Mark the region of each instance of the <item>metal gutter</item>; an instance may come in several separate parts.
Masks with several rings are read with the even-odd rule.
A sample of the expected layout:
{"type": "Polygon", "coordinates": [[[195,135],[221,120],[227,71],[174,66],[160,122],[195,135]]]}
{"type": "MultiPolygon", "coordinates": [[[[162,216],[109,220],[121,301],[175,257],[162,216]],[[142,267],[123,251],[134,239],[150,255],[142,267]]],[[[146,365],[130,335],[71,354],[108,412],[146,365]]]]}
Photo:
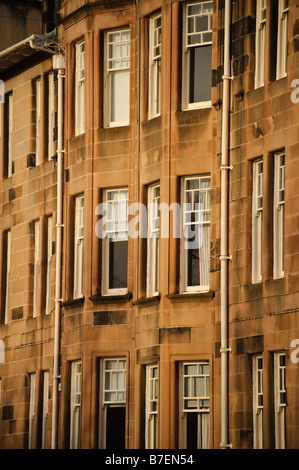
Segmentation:
{"type": "Polygon", "coordinates": [[[232,170],[229,166],[229,139],[230,91],[231,72],[230,68],[230,44],[231,22],[231,0],[225,0],[224,48],[224,65],[223,86],[222,133],[221,156],[221,253],[220,257],[221,265],[221,276],[220,280],[221,304],[221,403],[221,439],[220,448],[231,448],[232,444],[229,443],[228,434],[228,357],[230,350],[228,346],[228,263],[230,259],[228,252],[228,190],[229,170],[232,170]]]}
{"type": "Polygon", "coordinates": [[[55,318],[54,341],[53,386],[52,413],[52,427],[51,446],[54,450],[57,446],[58,424],[58,406],[59,378],[60,380],[59,365],[60,335],[61,297],[62,251],[63,212],[63,156],[64,152],[63,143],[63,127],[64,123],[63,116],[63,104],[64,82],[65,63],[64,56],[56,54],[53,58],[53,69],[58,71],[58,137],[57,160],[57,221],[56,226],[57,230],[56,269],[55,294],[55,318]]]}

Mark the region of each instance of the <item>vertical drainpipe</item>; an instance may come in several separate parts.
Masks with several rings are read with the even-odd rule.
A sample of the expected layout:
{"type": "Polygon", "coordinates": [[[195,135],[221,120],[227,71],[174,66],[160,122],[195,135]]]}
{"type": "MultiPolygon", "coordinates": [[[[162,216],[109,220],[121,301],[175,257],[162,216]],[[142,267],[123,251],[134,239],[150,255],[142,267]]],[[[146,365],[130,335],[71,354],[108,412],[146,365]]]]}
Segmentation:
{"type": "Polygon", "coordinates": [[[228,355],[230,351],[228,347],[228,263],[230,258],[228,253],[228,175],[231,168],[229,165],[229,125],[230,103],[230,43],[231,21],[231,0],[225,0],[224,48],[224,65],[223,86],[223,106],[222,125],[221,170],[221,253],[220,257],[221,265],[221,277],[220,281],[221,301],[221,398],[221,439],[220,448],[228,448],[232,447],[228,439],[228,355]]]}
{"type": "Polygon", "coordinates": [[[58,71],[58,135],[57,158],[57,222],[56,226],[57,230],[56,253],[56,270],[55,293],[55,319],[54,342],[53,386],[52,413],[52,424],[51,447],[53,449],[57,448],[58,419],[58,391],[60,375],[59,374],[59,358],[60,336],[60,319],[61,297],[61,269],[62,247],[63,213],[63,155],[64,151],[63,146],[63,86],[65,66],[64,56],[60,54],[53,56],[53,69],[58,71]]]}

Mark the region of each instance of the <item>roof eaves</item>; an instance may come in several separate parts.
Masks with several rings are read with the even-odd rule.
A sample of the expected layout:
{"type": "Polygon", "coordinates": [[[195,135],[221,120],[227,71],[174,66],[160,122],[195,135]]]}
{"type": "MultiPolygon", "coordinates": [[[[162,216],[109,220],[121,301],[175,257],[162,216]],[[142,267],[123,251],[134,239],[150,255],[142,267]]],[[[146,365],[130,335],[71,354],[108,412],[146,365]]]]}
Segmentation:
{"type": "Polygon", "coordinates": [[[0,79],[5,78],[10,75],[10,72],[15,70],[17,66],[21,66],[22,62],[28,64],[28,61],[36,55],[46,54],[52,55],[54,51],[46,49],[39,45],[38,40],[43,37],[41,36],[33,34],[32,35],[17,43],[0,52],[0,79]]]}

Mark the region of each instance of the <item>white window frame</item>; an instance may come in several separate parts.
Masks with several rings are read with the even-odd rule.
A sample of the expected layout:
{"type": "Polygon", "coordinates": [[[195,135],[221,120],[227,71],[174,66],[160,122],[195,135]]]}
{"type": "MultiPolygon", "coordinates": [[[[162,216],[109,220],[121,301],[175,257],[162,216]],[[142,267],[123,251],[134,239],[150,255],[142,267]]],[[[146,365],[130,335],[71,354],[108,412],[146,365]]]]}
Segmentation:
{"type": "Polygon", "coordinates": [[[10,298],[9,300],[10,292],[10,280],[11,258],[11,230],[7,230],[6,235],[6,274],[5,295],[5,304],[4,319],[4,323],[8,325],[9,319],[9,312],[10,298]]]}
{"type": "Polygon", "coordinates": [[[104,38],[104,123],[105,127],[120,127],[129,125],[130,117],[130,28],[124,28],[118,30],[106,31],[104,38]],[[123,94],[126,98],[127,102],[124,107],[127,113],[127,119],[117,120],[112,117],[112,108],[113,94],[112,85],[115,77],[123,75],[124,73],[129,75],[128,79],[129,83],[126,91],[127,95],[123,94]],[[120,55],[117,51],[122,45],[126,51],[124,55],[120,55]],[[117,34],[121,35],[119,41],[113,41],[113,35],[117,34]],[[129,39],[123,39],[127,34],[129,32],[129,39]]]}
{"type": "Polygon", "coordinates": [[[275,417],[275,449],[285,449],[286,445],[285,439],[286,423],[286,405],[287,407],[286,398],[286,354],[283,352],[279,352],[274,354],[274,395],[275,417]]]}
{"type": "Polygon", "coordinates": [[[146,449],[158,449],[158,398],[159,376],[159,371],[158,364],[154,364],[146,366],[146,417],[145,440],[145,445],[146,449]]]}
{"type": "Polygon", "coordinates": [[[99,401],[100,405],[99,420],[99,448],[106,449],[107,407],[126,407],[127,397],[127,361],[125,357],[108,357],[106,358],[102,358],[100,362],[100,378],[101,378],[99,390],[99,401]],[[114,393],[115,397],[114,399],[107,397],[109,393],[114,393]],[[115,368],[108,367],[108,362],[115,364],[115,368]],[[124,364],[124,368],[120,366],[124,364]]]}
{"type": "Polygon", "coordinates": [[[85,98],[85,40],[80,40],[75,45],[75,135],[78,136],[85,132],[85,105],[86,107],[85,98]]]}
{"type": "Polygon", "coordinates": [[[54,72],[48,73],[48,160],[50,161],[55,155],[54,135],[55,121],[55,91],[54,72]]]}
{"type": "Polygon", "coordinates": [[[8,101],[8,129],[7,156],[7,173],[8,177],[12,176],[13,168],[13,147],[12,143],[13,137],[13,92],[9,93],[7,97],[8,101]]]}
{"type": "Polygon", "coordinates": [[[180,268],[181,275],[180,278],[180,289],[181,293],[203,292],[208,292],[210,288],[210,204],[211,182],[211,176],[196,175],[198,176],[189,176],[182,179],[181,193],[182,209],[182,225],[183,231],[181,239],[180,268]],[[205,282],[201,282],[197,285],[188,286],[188,249],[191,245],[190,239],[188,242],[188,229],[194,226],[198,226],[198,250],[203,256],[198,255],[198,259],[199,276],[203,278],[205,282]],[[201,193],[204,197],[206,205],[202,206],[199,203],[197,210],[195,204],[196,192],[201,193]],[[198,180],[198,185],[199,189],[186,189],[187,181],[198,180]],[[191,193],[191,207],[186,206],[187,193],[191,193]],[[209,182],[209,187],[201,187],[204,181],[209,182]],[[194,221],[188,221],[189,217],[194,217],[194,221]],[[207,228],[208,236],[204,232],[203,228],[207,228]]]}
{"type": "Polygon", "coordinates": [[[35,122],[36,126],[36,131],[35,135],[36,141],[35,162],[35,166],[36,166],[40,165],[41,161],[42,139],[42,82],[40,77],[35,81],[36,103],[36,118],[35,122]]]}
{"type": "Polygon", "coordinates": [[[262,250],[263,242],[262,244],[263,228],[263,159],[253,162],[253,174],[252,197],[252,283],[258,283],[262,281],[262,250]]]}
{"type": "Polygon", "coordinates": [[[147,297],[155,296],[159,294],[159,243],[160,221],[159,204],[160,206],[160,184],[156,184],[148,187],[148,225],[147,248],[147,297]]]}
{"type": "MultiPolygon", "coordinates": [[[[102,291],[103,295],[122,295],[128,292],[127,286],[123,288],[109,288],[110,266],[109,243],[116,243],[119,241],[128,241],[128,188],[114,188],[112,189],[105,189],[103,193],[103,201],[107,208],[106,221],[106,227],[104,227],[106,235],[102,241],[102,291]],[[118,211],[119,206],[125,204],[125,217],[120,217],[120,213],[118,211]],[[115,200],[109,199],[109,193],[118,193],[118,198],[115,200]],[[122,194],[126,193],[126,198],[122,198],[122,194]],[[114,208],[117,204],[117,209],[114,208]]],[[[127,276],[127,282],[128,280],[128,274],[127,276]]]]}
{"type": "Polygon", "coordinates": [[[265,75],[265,56],[266,34],[266,6],[267,0],[256,0],[256,27],[255,50],[255,89],[262,87],[264,85],[265,75]]]}
{"type": "Polygon", "coordinates": [[[47,439],[48,435],[48,423],[49,401],[49,371],[44,371],[43,374],[43,402],[42,423],[42,449],[47,449],[47,445],[48,443],[47,439]]]}
{"type": "MultiPolygon", "coordinates": [[[[211,107],[211,100],[202,101],[191,103],[189,98],[190,88],[190,49],[205,46],[211,46],[212,50],[212,40],[204,40],[204,34],[212,34],[213,11],[206,14],[202,13],[198,15],[188,15],[188,8],[193,6],[200,5],[204,8],[205,5],[214,3],[210,1],[206,1],[204,2],[196,2],[185,4],[183,7],[183,54],[182,63],[183,67],[182,74],[182,106],[183,110],[206,108],[211,107]],[[195,16],[208,16],[208,22],[209,26],[208,30],[200,31],[199,29],[197,36],[201,33],[201,41],[193,44],[190,44],[192,36],[196,36],[196,32],[190,32],[188,29],[188,23],[189,19],[193,18],[193,24],[196,25],[196,20],[195,16]]],[[[211,75],[212,77],[212,70],[210,70],[211,75]]]]}
{"type": "Polygon", "coordinates": [[[180,364],[180,415],[180,431],[179,436],[181,449],[187,448],[187,413],[197,413],[198,417],[198,432],[197,449],[210,449],[210,365],[208,361],[186,361],[180,364]],[[196,381],[203,379],[203,394],[196,393],[196,381]],[[185,374],[185,367],[196,367],[196,372],[192,374],[185,374]],[[206,434],[201,434],[205,425],[206,427],[206,434]],[[208,366],[208,374],[206,370],[208,366]],[[188,405],[190,402],[190,408],[188,405]]]}
{"type": "Polygon", "coordinates": [[[289,13],[289,0],[278,0],[278,26],[277,49],[277,65],[276,76],[277,80],[281,79],[287,76],[287,61],[288,35],[289,13]]]}
{"type": "Polygon", "coordinates": [[[50,315],[51,311],[51,300],[52,288],[51,290],[52,284],[52,260],[53,256],[52,252],[53,246],[53,216],[49,216],[47,219],[47,260],[46,283],[46,306],[45,313],[50,315]]]}
{"type": "Polygon", "coordinates": [[[122,357],[117,358],[107,358],[103,359],[103,373],[104,377],[103,384],[103,405],[122,404],[126,404],[126,359],[122,357]],[[114,369],[108,368],[107,364],[113,362],[116,366],[114,369]],[[117,398],[113,399],[107,397],[107,394],[115,394],[117,398]],[[125,364],[124,368],[119,365],[124,363],[125,364]],[[113,387],[113,382],[117,384],[117,386],[113,387]]]}
{"type": "Polygon", "coordinates": [[[285,151],[274,154],[274,206],[273,211],[274,215],[273,220],[273,260],[273,273],[274,279],[276,279],[284,277],[284,243],[285,221],[285,151]]]}
{"type": "Polygon", "coordinates": [[[29,434],[28,447],[29,449],[33,449],[34,444],[35,428],[35,422],[36,414],[35,416],[36,400],[36,373],[30,373],[29,376],[30,398],[29,396],[29,434]]]}
{"type": "Polygon", "coordinates": [[[70,449],[80,449],[80,440],[81,418],[81,391],[82,383],[81,385],[82,371],[82,364],[81,360],[71,362],[71,380],[70,413],[70,449]]]}
{"type": "Polygon", "coordinates": [[[39,305],[40,283],[40,221],[38,220],[34,222],[34,274],[33,297],[33,317],[36,317],[39,313],[38,309],[39,305]]]}
{"type": "Polygon", "coordinates": [[[253,357],[253,449],[263,449],[263,355],[257,355],[253,357]]]}
{"type": "Polygon", "coordinates": [[[80,195],[75,198],[75,216],[74,239],[74,288],[73,295],[74,299],[81,298],[83,295],[83,281],[84,248],[84,195],[80,195]]]}
{"type": "Polygon", "coordinates": [[[149,119],[159,116],[161,113],[161,52],[162,16],[160,12],[150,18],[149,23],[149,96],[148,107],[149,119]]]}

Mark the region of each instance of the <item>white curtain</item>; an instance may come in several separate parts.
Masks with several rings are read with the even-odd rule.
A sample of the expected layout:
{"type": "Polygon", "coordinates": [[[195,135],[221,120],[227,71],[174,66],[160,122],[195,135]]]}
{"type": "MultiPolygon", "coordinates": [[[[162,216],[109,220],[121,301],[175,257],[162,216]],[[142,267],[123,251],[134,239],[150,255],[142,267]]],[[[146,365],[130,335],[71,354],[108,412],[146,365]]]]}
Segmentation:
{"type": "Polygon", "coordinates": [[[210,447],[210,424],[209,413],[198,413],[198,439],[197,448],[200,449],[209,449],[210,447]]]}
{"type": "Polygon", "coordinates": [[[201,225],[200,228],[201,234],[200,238],[199,255],[199,272],[200,286],[209,286],[210,262],[210,225],[201,225]]]}

